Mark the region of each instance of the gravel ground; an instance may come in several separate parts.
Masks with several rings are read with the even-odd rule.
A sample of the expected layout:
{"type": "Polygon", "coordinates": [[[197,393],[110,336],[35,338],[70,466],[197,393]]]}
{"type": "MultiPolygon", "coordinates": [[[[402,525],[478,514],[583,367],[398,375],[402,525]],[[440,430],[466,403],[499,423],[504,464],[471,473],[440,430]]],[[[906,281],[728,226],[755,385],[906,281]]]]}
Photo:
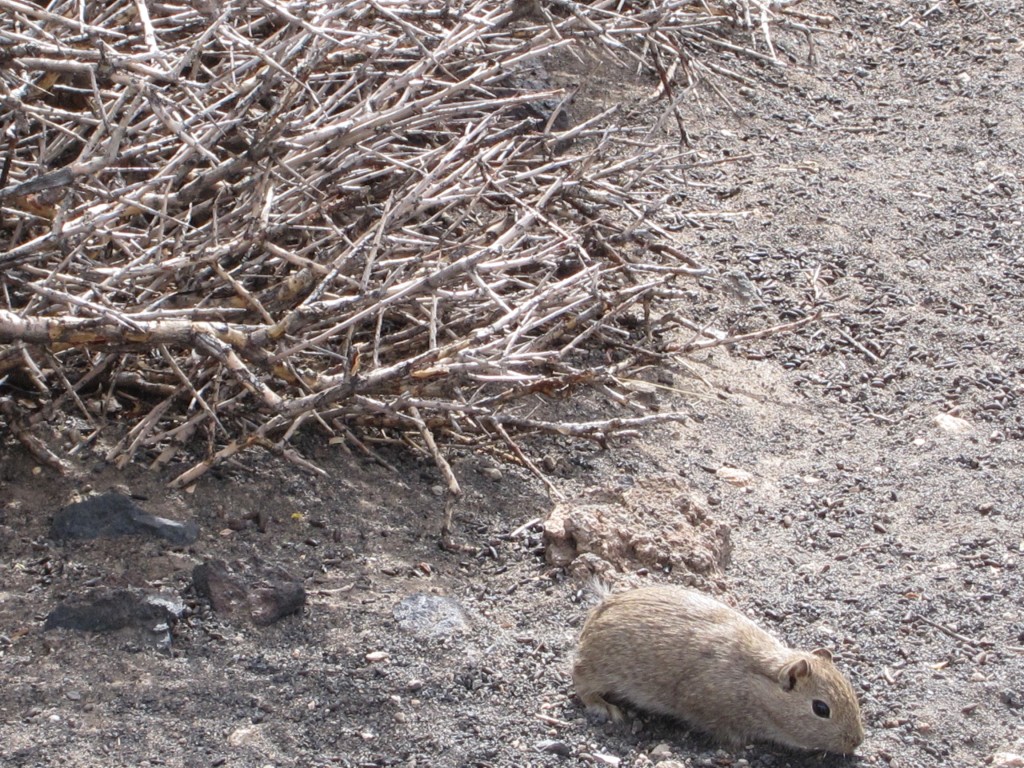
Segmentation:
{"type": "MultiPolygon", "coordinates": [[[[407,455],[387,455],[392,468],[346,456],[312,439],[303,449],[331,473],[323,480],[258,457],[203,481],[192,494],[169,494],[160,478],[133,467],[121,474],[87,458],[74,479],[51,478],[12,445],[0,445],[0,765],[14,766],[614,766],[1009,765],[1024,752],[1024,415],[1024,3],[898,2],[809,3],[806,10],[837,16],[832,33],[819,36],[813,70],[797,37],[784,52],[800,64],[777,74],[778,86],[735,91],[735,112],[707,100],[687,107],[687,125],[702,159],[724,161],[693,170],[674,208],[657,213],[688,251],[739,286],[725,301],[714,280],[694,286],[694,304],[707,322],[740,330],[797,319],[822,308],[826,316],[794,333],[713,350],[656,372],[660,406],[688,411],[690,422],[605,450],[569,442],[539,445],[568,504],[594,488],[623,491],[652,478],[673,478],[713,519],[731,527],[732,557],[724,571],[701,580],[793,645],[831,647],[861,695],[868,735],[855,758],[802,755],[762,745],[730,753],[672,721],[639,715],[626,727],[589,722],[572,693],[568,667],[589,602],[576,572],[546,564],[539,523],[553,504],[527,473],[475,456],[455,457],[466,494],[455,521],[462,552],[438,548],[439,478],[432,466],[407,455]],[[41,622],[59,600],[99,583],[178,593],[189,608],[167,654],[125,635],[43,631],[41,622]],[[263,628],[210,612],[189,586],[192,566],[210,558],[284,564],[309,591],[304,613],[263,628]],[[140,539],[59,545],[46,538],[50,515],[78,493],[123,487],[150,513],[198,521],[204,534],[189,548],[140,539]],[[419,593],[449,597],[459,606],[446,623],[411,626],[398,604],[419,593]],[[743,487],[721,481],[721,466],[751,473],[743,487]],[[269,510],[264,532],[250,516],[269,510]]],[[[686,575],[634,569],[622,582],[679,581],[686,575]]],[[[576,402],[565,407],[615,413],[614,403],[576,402]]],[[[687,341],[681,331],[666,330],[666,341],[687,341]]]]}

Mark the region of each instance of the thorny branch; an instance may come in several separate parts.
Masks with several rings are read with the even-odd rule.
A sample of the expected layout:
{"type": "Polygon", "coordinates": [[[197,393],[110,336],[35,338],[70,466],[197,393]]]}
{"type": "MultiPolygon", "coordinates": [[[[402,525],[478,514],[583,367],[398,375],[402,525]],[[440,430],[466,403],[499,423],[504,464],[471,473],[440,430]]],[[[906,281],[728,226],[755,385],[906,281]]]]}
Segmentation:
{"type": "MultiPolygon", "coordinates": [[[[755,65],[776,65],[775,27],[811,32],[788,2],[731,0],[616,2],[458,0],[440,5],[399,0],[170,2],[32,3],[0,0],[0,168],[0,406],[9,430],[52,468],[64,464],[31,433],[67,405],[93,440],[109,429],[104,456],[121,465],[142,455],[163,466],[200,435],[212,448],[173,482],[182,486],[249,447],[259,446],[313,469],[288,443],[301,424],[313,424],[367,452],[374,438],[414,442],[435,461],[452,496],[460,488],[443,453],[446,445],[498,444],[540,475],[513,437],[535,431],[599,440],[680,415],[655,413],[583,423],[561,423],[534,415],[542,400],[590,386],[625,402],[615,378],[641,366],[636,351],[653,343],[649,308],[680,296],[679,284],[709,273],[645,218],[666,197],[665,186],[644,184],[670,163],[678,174],[694,163],[635,136],[613,108],[577,126],[564,119],[570,95],[536,75],[547,56],[589,48],[592,60],[615,57],[646,70],[684,131],[677,107],[703,71],[750,80],[713,57],[745,57],[755,65]]],[[[692,341],[693,350],[729,340],[692,341]]]]}

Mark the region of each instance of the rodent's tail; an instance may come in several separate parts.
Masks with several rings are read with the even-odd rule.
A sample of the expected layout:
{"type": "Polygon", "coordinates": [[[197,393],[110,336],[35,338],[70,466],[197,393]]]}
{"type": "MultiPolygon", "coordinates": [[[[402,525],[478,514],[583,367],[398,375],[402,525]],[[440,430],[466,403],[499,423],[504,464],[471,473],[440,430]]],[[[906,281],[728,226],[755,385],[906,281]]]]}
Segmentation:
{"type": "Polygon", "coordinates": [[[603,602],[606,598],[612,594],[612,584],[604,579],[599,574],[592,574],[586,583],[586,590],[592,597],[595,603],[603,602]]]}

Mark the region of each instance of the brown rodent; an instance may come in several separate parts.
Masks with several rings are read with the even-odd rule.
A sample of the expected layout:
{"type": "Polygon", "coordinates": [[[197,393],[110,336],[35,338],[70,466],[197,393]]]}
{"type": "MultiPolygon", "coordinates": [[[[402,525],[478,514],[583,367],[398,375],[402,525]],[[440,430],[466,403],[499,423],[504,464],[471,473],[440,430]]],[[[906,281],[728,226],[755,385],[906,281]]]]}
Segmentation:
{"type": "Polygon", "coordinates": [[[864,733],[858,702],[850,683],[834,665],[830,651],[819,649],[809,652],[791,650],[740,613],[702,593],[676,586],[658,586],[627,591],[607,597],[592,611],[582,630],[573,676],[577,693],[588,709],[621,721],[623,712],[605,699],[606,695],[652,713],[674,716],[736,748],[754,741],[770,741],[793,748],[849,754],[863,741],[864,733]]]}

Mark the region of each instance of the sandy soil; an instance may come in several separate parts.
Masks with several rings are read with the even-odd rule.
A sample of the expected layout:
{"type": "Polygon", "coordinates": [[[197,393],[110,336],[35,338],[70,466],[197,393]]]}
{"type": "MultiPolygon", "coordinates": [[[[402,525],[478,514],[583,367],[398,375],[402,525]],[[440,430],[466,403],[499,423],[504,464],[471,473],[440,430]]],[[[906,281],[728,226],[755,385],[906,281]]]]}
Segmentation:
{"type": "MultiPolygon", "coordinates": [[[[83,458],[80,475],[62,480],[40,470],[12,444],[0,445],[0,765],[21,766],[622,766],[1001,765],[999,753],[1024,753],[1024,354],[1024,2],[809,3],[808,9],[837,15],[834,34],[819,36],[814,69],[797,37],[786,46],[795,64],[771,76],[779,85],[732,92],[737,112],[707,99],[687,107],[688,130],[703,159],[734,159],[693,170],[674,207],[657,213],[701,262],[748,275],[760,299],[723,301],[713,281],[693,286],[702,319],[725,328],[789,321],[822,306],[828,316],[796,333],[713,351],[652,373],[661,407],[687,411],[690,422],[602,450],[586,443],[535,444],[569,503],[596,488],[623,491],[651,481],[682,484],[715,521],[731,527],[732,559],[722,573],[699,579],[793,645],[833,647],[861,696],[869,736],[854,759],[803,755],[763,745],[729,753],[674,722],[640,715],[627,727],[592,723],[572,695],[568,666],[588,602],[575,573],[546,564],[540,524],[553,502],[528,472],[477,456],[456,456],[454,464],[467,493],[455,517],[461,553],[439,548],[440,479],[429,461],[388,453],[389,467],[348,455],[310,435],[302,448],[331,475],[323,480],[257,456],[209,477],[190,494],[169,494],[162,478],[136,468],[117,474],[97,458],[83,458]],[[99,583],[178,592],[190,608],[166,654],[123,637],[42,630],[42,620],[59,600],[99,583]],[[306,611],[264,629],[214,614],[190,590],[191,568],[207,558],[286,564],[310,593],[306,611]],[[194,546],[176,549],[146,539],[61,545],[46,538],[49,516],[79,492],[127,489],[149,513],[199,521],[204,533],[194,546]],[[393,609],[415,592],[449,596],[466,612],[466,631],[426,633],[403,629],[393,609]],[[745,488],[721,481],[723,465],[752,473],[745,488]],[[244,517],[263,508],[271,514],[265,533],[244,517]]],[[[686,573],[632,568],[622,582],[683,581],[686,573]]],[[[588,400],[561,407],[615,414],[615,404],[588,400]]],[[[655,115],[635,94],[638,120],[655,115]]]]}

